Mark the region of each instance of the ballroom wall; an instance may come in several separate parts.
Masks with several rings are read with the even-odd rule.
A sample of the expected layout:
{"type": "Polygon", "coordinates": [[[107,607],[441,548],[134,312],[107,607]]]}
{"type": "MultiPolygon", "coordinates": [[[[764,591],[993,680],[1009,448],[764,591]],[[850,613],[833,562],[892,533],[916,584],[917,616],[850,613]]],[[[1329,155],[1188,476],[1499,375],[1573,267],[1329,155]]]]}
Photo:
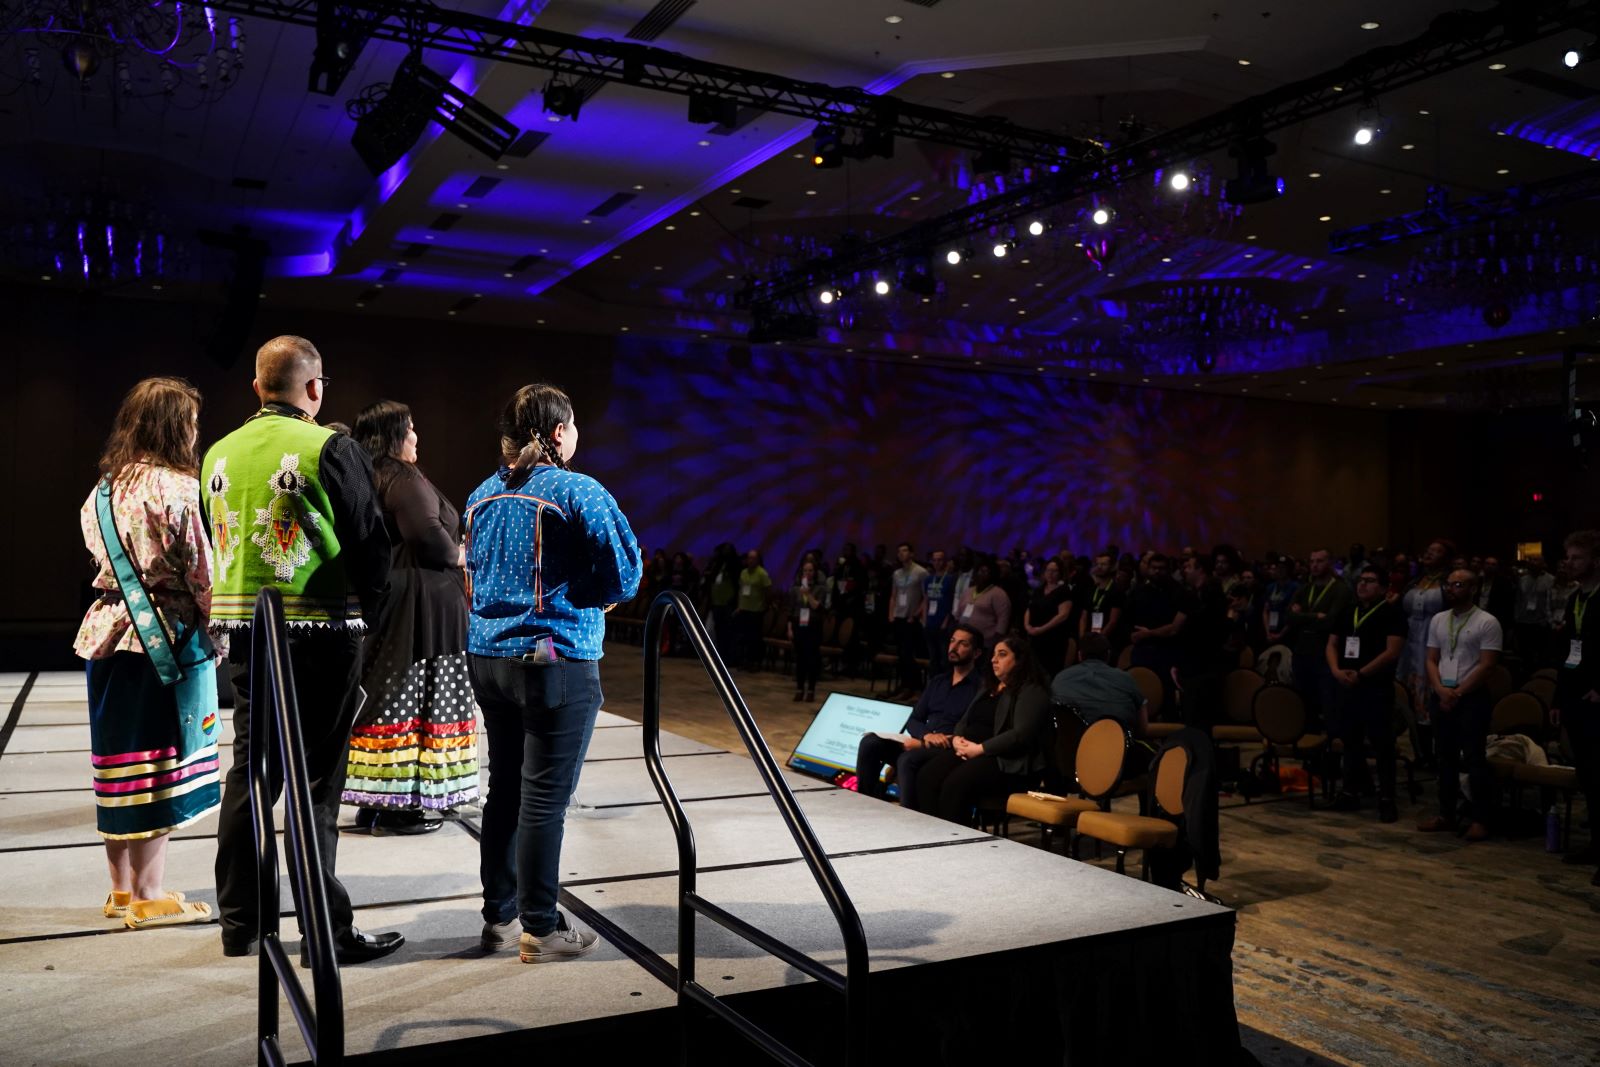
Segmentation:
{"type": "Polygon", "coordinates": [[[706,552],[719,540],[762,549],[774,571],[786,569],[805,546],[912,539],[922,546],[1091,550],[1112,541],[1129,548],[1236,541],[1252,552],[1386,539],[1391,509],[1388,420],[1376,413],[1150,389],[1117,389],[1040,376],[953,370],[708,344],[664,347],[644,341],[261,307],[244,356],[225,369],[205,353],[218,315],[214,307],[12,290],[0,295],[10,323],[0,409],[0,490],[11,504],[0,521],[0,547],[12,561],[0,611],[0,637],[57,640],[78,618],[87,568],[76,512],[94,482],[96,458],[122,393],[143,376],[173,372],[191,378],[206,394],[202,439],[212,441],[254,411],[249,352],[271,333],[300,332],[320,345],[331,382],[322,418],[352,421],[362,405],[383,396],[414,407],[424,469],[457,501],[494,468],[497,408],[516,385],[543,378],[564,385],[575,399],[582,438],[576,465],[610,486],[647,546],[706,552]]]}

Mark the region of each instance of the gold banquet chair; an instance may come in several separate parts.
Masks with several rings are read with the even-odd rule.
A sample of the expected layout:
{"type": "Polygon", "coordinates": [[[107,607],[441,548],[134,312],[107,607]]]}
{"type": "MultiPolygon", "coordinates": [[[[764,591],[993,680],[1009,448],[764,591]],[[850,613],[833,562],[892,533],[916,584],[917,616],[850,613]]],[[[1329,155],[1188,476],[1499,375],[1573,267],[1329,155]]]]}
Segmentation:
{"type": "Polygon", "coordinates": [[[1125,874],[1125,855],[1129,849],[1140,849],[1147,857],[1141,861],[1141,878],[1148,880],[1148,850],[1155,848],[1170,848],[1178,844],[1179,828],[1175,820],[1184,814],[1183,792],[1190,765],[1187,750],[1175,745],[1162,751],[1155,766],[1154,787],[1155,815],[1137,815],[1129,813],[1099,811],[1082,813],[1077,819],[1077,836],[1074,847],[1086,837],[1111,845],[1117,851],[1116,871],[1125,874]]]}

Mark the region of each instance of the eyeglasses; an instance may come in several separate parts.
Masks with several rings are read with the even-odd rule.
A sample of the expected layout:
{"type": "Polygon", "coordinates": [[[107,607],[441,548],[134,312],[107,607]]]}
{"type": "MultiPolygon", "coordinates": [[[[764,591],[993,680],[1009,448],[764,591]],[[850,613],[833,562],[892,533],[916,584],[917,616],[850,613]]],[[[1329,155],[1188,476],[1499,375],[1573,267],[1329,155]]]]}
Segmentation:
{"type": "Polygon", "coordinates": [[[311,380],[319,381],[324,389],[331,382],[331,378],[328,376],[318,376],[311,380]]]}
{"type": "Polygon", "coordinates": [[[1463,589],[1470,587],[1471,582],[1465,581],[1448,581],[1443,583],[1446,588],[1463,589]]]}

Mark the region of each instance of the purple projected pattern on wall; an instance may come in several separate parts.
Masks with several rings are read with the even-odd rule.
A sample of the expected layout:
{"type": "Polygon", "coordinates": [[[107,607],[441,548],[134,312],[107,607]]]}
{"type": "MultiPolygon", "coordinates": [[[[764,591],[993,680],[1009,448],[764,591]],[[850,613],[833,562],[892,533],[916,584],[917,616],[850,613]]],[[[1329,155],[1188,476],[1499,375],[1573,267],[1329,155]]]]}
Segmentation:
{"type": "Polygon", "coordinates": [[[1116,389],[1015,375],[974,374],[768,351],[752,352],[750,369],[733,371],[723,353],[695,350],[618,358],[609,406],[590,414],[579,464],[609,486],[648,548],[687,549],[703,559],[722,539],[762,551],[773,574],[785,578],[804,549],[821,545],[831,554],[847,539],[863,547],[911,538],[921,549],[969,544],[984,550],[1092,551],[1112,541],[1126,548],[1204,544],[1247,526],[1246,505],[1230,487],[1241,485],[1238,403],[1211,397],[1116,389]]]}

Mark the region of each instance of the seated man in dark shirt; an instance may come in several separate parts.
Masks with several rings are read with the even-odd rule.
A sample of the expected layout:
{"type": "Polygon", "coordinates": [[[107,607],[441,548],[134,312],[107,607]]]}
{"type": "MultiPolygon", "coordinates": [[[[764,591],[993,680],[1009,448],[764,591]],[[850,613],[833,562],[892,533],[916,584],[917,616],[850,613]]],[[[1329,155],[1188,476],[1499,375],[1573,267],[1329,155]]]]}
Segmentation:
{"type": "Polygon", "coordinates": [[[981,690],[985,649],[983,636],[965,624],[957,623],[951,631],[946,655],[951,671],[931,676],[904,730],[909,739],[903,743],[866,732],[859,742],[856,764],[859,792],[882,800],[886,789],[880,778],[885,764],[895,763],[902,807],[912,807],[912,793],[918,769],[938,752],[952,748],[949,733],[981,690]]]}
{"type": "Polygon", "coordinates": [[[1074,706],[1086,726],[1102,718],[1115,718],[1136,736],[1143,734],[1148,723],[1148,705],[1142,692],[1127,672],[1110,665],[1110,644],[1102,634],[1090,633],[1084,636],[1078,652],[1079,662],[1057,674],[1051,684],[1051,696],[1054,703],[1074,706]]]}

